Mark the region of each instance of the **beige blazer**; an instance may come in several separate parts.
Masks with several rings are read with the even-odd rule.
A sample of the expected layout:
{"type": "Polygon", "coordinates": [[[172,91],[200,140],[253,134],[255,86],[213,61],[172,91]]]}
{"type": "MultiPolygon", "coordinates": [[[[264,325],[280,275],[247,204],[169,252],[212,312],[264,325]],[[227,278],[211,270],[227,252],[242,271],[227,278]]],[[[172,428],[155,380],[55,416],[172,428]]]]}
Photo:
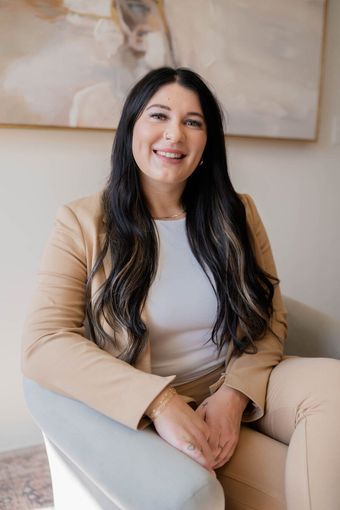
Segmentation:
{"type": "MultiPolygon", "coordinates": [[[[32,379],[51,390],[81,401],[100,412],[133,429],[142,428],[148,423],[143,415],[152,400],[175,379],[175,375],[163,377],[151,373],[150,344],[142,352],[135,367],[116,358],[126,343],[126,335],[122,333],[117,350],[110,347],[102,349],[85,337],[85,298],[84,294],[85,282],[98,256],[105,237],[105,227],[101,202],[101,192],[63,206],[58,212],[55,225],[43,254],[35,295],[23,332],[22,367],[25,376],[32,379]]],[[[232,356],[232,344],[228,349],[225,374],[209,390],[214,391],[223,384],[235,388],[249,397],[253,405],[245,420],[250,421],[260,418],[264,412],[266,389],[270,371],[282,358],[283,342],[286,337],[286,313],[278,286],[274,298],[274,310],[270,326],[282,340],[281,342],[269,331],[262,340],[257,342],[258,350],[256,354],[243,354],[238,357],[232,356]]],[[[245,205],[252,242],[258,262],[265,271],[277,275],[269,242],[265,230],[252,199],[247,195],[239,195],[245,205]]],[[[102,267],[95,276],[92,291],[93,295],[110,274],[110,260],[107,255],[102,267]]]]}

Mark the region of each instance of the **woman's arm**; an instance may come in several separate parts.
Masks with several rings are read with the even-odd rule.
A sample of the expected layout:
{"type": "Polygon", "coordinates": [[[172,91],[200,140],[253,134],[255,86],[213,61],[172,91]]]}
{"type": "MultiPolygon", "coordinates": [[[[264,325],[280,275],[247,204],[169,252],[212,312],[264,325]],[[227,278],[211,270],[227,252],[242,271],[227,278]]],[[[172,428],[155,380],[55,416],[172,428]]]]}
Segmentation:
{"type": "Polygon", "coordinates": [[[100,412],[133,429],[141,426],[141,419],[147,407],[176,376],[160,377],[135,368],[127,363],[116,358],[85,337],[85,283],[90,269],[98,252],[98,230],[95,219],[99,201],[84,199],[79,207],[62,207],[57,216],[56,223],[43,255],[37,285],[30,312],[24,326],[22,356],[22,370],[25,375],[51,390],[81,401],[100,412]]]}

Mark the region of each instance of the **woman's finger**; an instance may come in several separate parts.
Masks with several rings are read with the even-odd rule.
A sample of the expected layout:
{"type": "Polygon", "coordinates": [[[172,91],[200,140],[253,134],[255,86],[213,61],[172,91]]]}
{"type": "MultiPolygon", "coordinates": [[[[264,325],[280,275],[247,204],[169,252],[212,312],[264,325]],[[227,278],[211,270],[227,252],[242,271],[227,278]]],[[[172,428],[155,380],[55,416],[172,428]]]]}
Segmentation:
{"type": "Polygon", "coordinates": [[[179,447],[180,450],[187,455],[197,462],[210,471],[212,470],[212,466],[214,462],[214,459],[209,447],[208,444],[199,444],[199,441],[195,438],[190,439],[185,439],[179,447]]]}
{"type": "Polygon", "coordinates": [[[220,446],[221,434],[216,430],[212,430],[209,439],[209,444],[212,451],[215,459],[220,453],[223,447],[220,446]]]}
{"type": "Polygon", "coordinates": [[[206,410],[208,403],[207,401],[203,401],[196,409],[195,412],[204,420],[205,420],[206,414],[206,410]]]}
{"type": "Polygon", "coordinates": [[[215,459],[215,462],[213,468],[216,469],[222,466],[228,462],[231,458],[235,450],[237,443],[237,442],[233,443],[235,442],[228,441],[224,447],[220,449],[220,453],[218,455],[215,459]]]}
{"type": "Polygon", "coordinates": [[[220,462],[227,457],[228,454],[231,448],[230,443],[231,442],[227,442],[223,447],[220,445],[218,445],[217,449],[217,453],[215,456],[215,463],[219,463],[220,462]]]}
{"type": "Polygon", "coordinates": [[[201,444],[201,451],[203,456],[207,459],[209,467],[209,470],[212,470],[212,467],[215,462],[215,459],[212,451],[210,447],[208,442],[205,439],[201,444]]]}
{"type": "Polygon", "coordinates": [[[206,415],[206,411],[204,407],[199,407],[194,411],[204,420],[206,415]]]}
{"type": "Polygon", "coordinates": [[[222,451],[223,451],[223,447],[217,442],[212,449],[214,455],[215,461],[216,462],[220,460],[222,451]]]}

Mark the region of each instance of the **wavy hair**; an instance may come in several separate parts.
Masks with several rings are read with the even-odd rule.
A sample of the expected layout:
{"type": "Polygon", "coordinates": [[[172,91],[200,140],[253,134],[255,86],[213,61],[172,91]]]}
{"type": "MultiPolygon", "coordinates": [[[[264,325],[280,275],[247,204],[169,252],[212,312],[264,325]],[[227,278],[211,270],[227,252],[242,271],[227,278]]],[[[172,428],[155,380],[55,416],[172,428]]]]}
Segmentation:
{"type": "Polygon", "coordinates": [[[199,165],[187,180],[181,199],[186,215],[186,230],[191,249],[213,287],[217,300],[217,313],[210,340],[221,350],[225,342],[232,341],[236,352],[256,352],[255,341],[261,338],[267,330],[272,312],[273,287],[279,280],[263,271],[257,263],[251,246],[244,205],[232,185],[228,172],[225,145],[222,110],[213,94],[199,75],[188,69],[163,67],[147,73],[131,90],[125,102],[113,145],[111,160],[111,171],[103,196],[103,207],[106,224],[106,233],[104,246],[88,278],[86,314],[92,339],[102,348],[108,342],[118,349],[117,333],[124,328],[128,334],[128,345],[119,357],[133,365],[147,342],[147,328],[140,315],[157,269],[159,248],[157,230],[146,203],[139,177],[139,170],[132,153],[132,141],[134,125],[151,98],[162,86],[175,82],[192,91],[198,96],[204,116],[207,129],[207,140],[203,155],[203,164],[199,165]],[[91,300],[91,282],[108,252],[111,259],[112,269],[108,277],[95,296],[91,300]],[[112,329],[115,335],[109,336],[103,325],[103,318],[112,329]],[[237,324],[241,326],[243,337],[237,338],[237,324]]]}

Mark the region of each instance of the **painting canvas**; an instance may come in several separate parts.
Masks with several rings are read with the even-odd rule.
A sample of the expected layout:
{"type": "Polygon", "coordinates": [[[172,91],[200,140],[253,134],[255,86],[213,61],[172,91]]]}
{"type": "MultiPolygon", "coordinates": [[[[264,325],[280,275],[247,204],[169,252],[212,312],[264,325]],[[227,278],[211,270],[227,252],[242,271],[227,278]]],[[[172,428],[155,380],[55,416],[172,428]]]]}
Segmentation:
{"type": "Polygon", "coordinates": [[[226,132],[231,135],[305,139],[315,139],[317,128],[325,0],[256,0],[127,0],[0,0],[0,125],[14,125],[114,129],[118,123],[123,100],[131,86],[149,70],[164,65],[190,67],[199,73],[214,90],[222,105],[226,119],[226,132]]]}

